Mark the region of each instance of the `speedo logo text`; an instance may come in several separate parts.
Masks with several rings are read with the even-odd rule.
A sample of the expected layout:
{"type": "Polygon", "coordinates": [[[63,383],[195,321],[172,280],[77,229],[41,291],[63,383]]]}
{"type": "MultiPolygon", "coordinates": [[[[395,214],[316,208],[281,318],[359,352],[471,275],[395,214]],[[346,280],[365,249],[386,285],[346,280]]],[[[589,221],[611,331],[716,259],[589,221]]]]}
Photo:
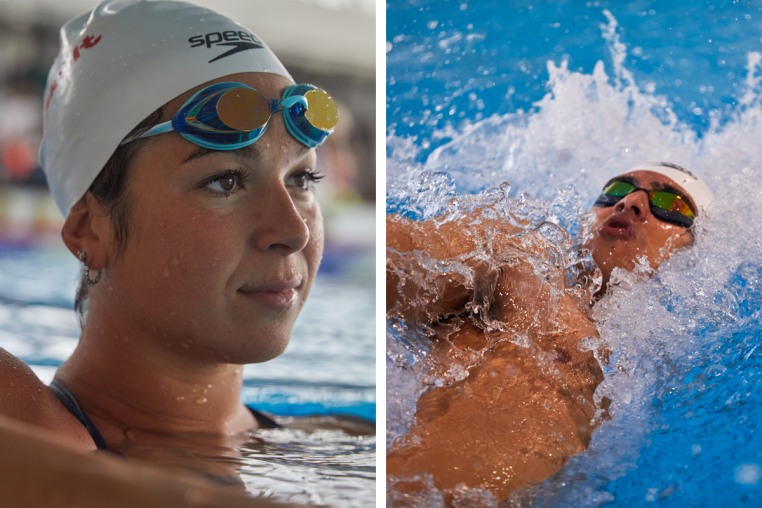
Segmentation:
{"type": "Polygon", "coordinates": [[[206,34],[194,36],[188,39],[191,48],[200,47],[212,48],[214,46],[220,46],[229,47],[230,49],[218,55],[210,60],[209,63],[216,61],[240,52],[264,47],[262,43],[253,34],[243,31],[232,31],[212,32],[206,34]]]}

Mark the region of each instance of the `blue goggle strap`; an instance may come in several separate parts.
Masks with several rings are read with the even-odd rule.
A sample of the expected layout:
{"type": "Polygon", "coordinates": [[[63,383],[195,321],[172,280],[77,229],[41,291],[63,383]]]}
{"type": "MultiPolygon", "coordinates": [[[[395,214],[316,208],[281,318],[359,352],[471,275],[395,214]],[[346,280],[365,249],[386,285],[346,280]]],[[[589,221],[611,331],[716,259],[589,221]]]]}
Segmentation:
{"type": "Polygon", "coordinates": [[[301,143],[310,148],[314,148],[322,144],[332,131],[323,130],[315,127],[305,118],[305,114],[309,107],[308,101],[304,96],[311,90],[316,89],[316,87],[306,84],[297,84],[287,87],[283,94],[282,104],[285,104],[286,100],[296,97],[300,97],[304,100],[296,102],[293,106],[286,106],[288,109],[288,114],[284,114],[284,122],[290,134],[301,143]]]}

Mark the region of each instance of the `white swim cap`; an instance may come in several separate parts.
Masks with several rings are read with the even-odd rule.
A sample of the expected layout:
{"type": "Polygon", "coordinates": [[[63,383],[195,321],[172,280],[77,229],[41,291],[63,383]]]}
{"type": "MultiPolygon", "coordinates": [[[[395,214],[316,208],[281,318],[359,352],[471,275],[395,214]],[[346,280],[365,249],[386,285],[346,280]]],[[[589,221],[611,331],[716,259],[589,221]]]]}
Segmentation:
{"type": "Polygon", "coordinates": [[[706,209],[713,200],[713,194],[707,185],[700,179],[692,173],[671,163],[659,162],[655,163],[647,163],[633,167],[630,171],[644,170],[654,172],[662,175],[670,179],[676,183],[686,191],[700,209],[706,209]]]}
{"type": "Polygon", "coordinates": [[[248,29],[213,11],[183,2],[160,0],[107,0],[93,10],[66,23],[60,30],[60,51],[49,73],[44,99],[44,131],[39,156],[50,190],[59,209],[66,216],[71,208],[85,193],[123,139],[149,114],[181,94],[210,80],[240,72],[267,72],[284,76],[293,81],[289,73],[270,49],[248,29]]]}

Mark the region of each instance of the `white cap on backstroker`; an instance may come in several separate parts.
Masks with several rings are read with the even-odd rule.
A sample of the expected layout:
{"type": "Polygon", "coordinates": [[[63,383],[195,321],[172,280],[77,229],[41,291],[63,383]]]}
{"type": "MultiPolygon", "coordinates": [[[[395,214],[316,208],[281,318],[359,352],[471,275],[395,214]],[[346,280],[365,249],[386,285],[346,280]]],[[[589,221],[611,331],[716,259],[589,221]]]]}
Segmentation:
{"type": "Polygon", "coordinates": [[[56,204],[64,216],[85,193],[120,143],[143,119],[164,104],[185,92],[213,79],[239,72],[266,72],[282,75],[293,81],[289,73],[271,50],[247,28],[213,11],[186,3],[166,0],[109,0],[101,3],[93,10],[68,22],[60,31],[60,51],[50,71],[44,97],[44,132],[40,152],[40,162],[56,204]]]}
{"type": "Polygon", "coordinates": [[[713,194],[705,182],[693,174],[670,163],[656,162],[658,163],[647,163],[633,167],[630,171],[642,170],[651,171],[665,176],[675,182],[687,192],[700,209],[706,209],[714,199],[713,194]]]}

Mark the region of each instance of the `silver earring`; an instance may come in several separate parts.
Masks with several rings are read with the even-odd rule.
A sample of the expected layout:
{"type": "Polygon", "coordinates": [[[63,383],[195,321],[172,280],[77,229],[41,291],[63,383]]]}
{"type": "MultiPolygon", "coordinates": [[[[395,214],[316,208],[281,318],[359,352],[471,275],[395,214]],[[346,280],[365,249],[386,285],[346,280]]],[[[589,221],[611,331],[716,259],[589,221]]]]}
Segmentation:
{"type": "Polygon", "coordinates": [[[79,251],[77,256],[79,260],[83,266],[83,276],[84,278],[90,286],[94,285],[98,283],[101,277],[101,270],[94,271],[95,275],[94,278],[91,278],[91,270],[89,266],[86,261],[87,257],[85,251],[79,251]]]}

